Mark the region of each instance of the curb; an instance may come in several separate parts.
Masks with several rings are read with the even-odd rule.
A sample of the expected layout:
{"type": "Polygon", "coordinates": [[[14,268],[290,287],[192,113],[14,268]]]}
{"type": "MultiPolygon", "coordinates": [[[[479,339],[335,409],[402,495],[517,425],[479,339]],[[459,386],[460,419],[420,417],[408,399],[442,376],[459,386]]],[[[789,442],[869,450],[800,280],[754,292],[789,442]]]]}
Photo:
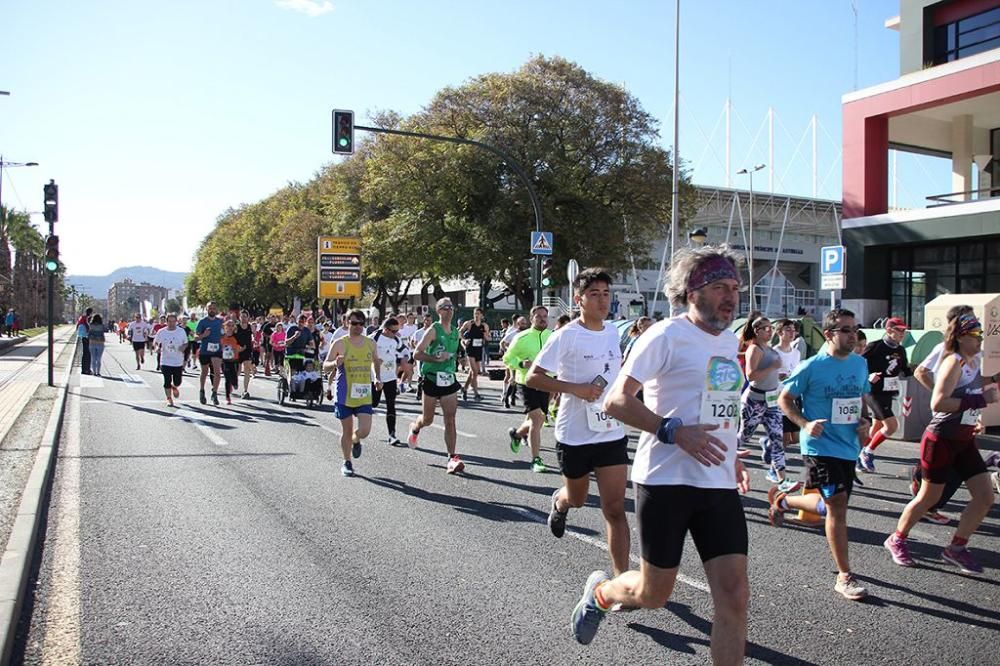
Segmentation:
{"type": "Polygon", "coordinates": [[[78,343],[75,339],[71,347],[70,360],[57,383],[58,393],[39,446],[32,469],[27,480],[5,552],[0,560],[0,653],[0,663],[4,666],[10,663],[11,655],[17,636],[20,615],[33,564],[41,520],[45,510],[45,503],[52,476],[53,463],[60,439],[69,380],[74,368],[74,360],[78,343]]]}

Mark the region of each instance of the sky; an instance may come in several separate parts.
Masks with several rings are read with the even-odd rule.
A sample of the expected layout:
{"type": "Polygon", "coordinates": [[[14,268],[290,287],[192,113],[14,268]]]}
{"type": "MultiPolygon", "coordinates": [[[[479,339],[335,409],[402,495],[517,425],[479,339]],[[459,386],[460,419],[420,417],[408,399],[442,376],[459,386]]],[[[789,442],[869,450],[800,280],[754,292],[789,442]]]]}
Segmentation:
{"type": "MultiPolygon", "coordinates": [[[[623,84],[660,123],[662,146],[672,145],[675,4],[666,0],[625,0],[614,3],[587,0],[427,1],[385,0],[172,0],[163,3],[126,0],[0,0],[5,56],[0,67],[0,109],[0,153],[5,161],[40,163],[38,167],[4,168],[2,203],[19,210],[41,211],[42,185],[53,178],[60,187],[60,248],[69,273],[104,275],[121,266],[149,265],[168,270],[189,271],[198,245],[226,209],[261,200],[291,182],[305,182],[335,158],[331,151],[331,109],[354,109],[358,124],[380,109],[414,114],[440,89],[488,72],[512,72],[535,55],[567,57],[601,79],[623,84]]],[[[898,34],[884,27],[884,21],[898,13],[898,0],[857,0],[857,40],[852,0],[681,0],[679,151],[697,184],[725,185],[723,109],[728,96],[734,105],[732,169],[768,161],[767,109],[775,112],[775,191],[811,196],[811,137],[805,137],[813,113],[819,120],[819,197],[840,199],[841,95],[898,77],[898,34]]],[[[900,157],[900,169],[911,168],[907,198],[921,189],[947,191],[951,184],[923,166],[907,167],[900,157]]],[[[755,179],[755,189],[768,189],[765,171],[755,179]]],[[[32,217],[41,230],[42,215],[32,217]]]]}

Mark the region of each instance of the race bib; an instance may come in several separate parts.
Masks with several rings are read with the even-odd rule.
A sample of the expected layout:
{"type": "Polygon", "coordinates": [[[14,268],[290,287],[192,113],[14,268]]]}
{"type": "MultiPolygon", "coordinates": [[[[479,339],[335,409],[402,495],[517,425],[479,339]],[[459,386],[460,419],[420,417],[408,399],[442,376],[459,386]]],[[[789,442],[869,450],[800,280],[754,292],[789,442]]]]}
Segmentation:
{"type": "Polygon", "coordinates": [[[350,397],[353,399],[364,399],[369,397],[371,393],[371,386],[368,382],[363,384],[350,384],[350,397]]]}
{"type": "Polygon", "coordinates": [[[887,392],[898,392],[900,389],[900,381],[898,377],[884,377],[883,380],[883,390],[887,392]]]}
{"type": "Polygon", "coordinates": [[[831,421],[833,424],[848,425],[858,424],[860,420],[861,410],[861,397],[855,398],[834,398],[832,408],[832,417],[831,421]]]}
{"type": "Polygon", "coordinates": [[[233,360],[235,356],[234,350],[231,346],[227,345],[222,348],[222,358],[225,360],[233,360]]]}
{"type": "Polygon", "coordinates": [[[609,416],[598,404],[586,403],[586,411],[588,426],[591,432],[602,433],[617,429],[620,425],[619,421],[609,416]]]}
{"type": "Polygon", "coordinates": [[[220,347],[219,343],[209,342],[206,345],[206,352],[213,353],[219,351],[219,347],[220,347]]]}
{"type": "Polygon", "coordinates": [[[778,388],[773,390],[767,391],[765,393],[765,401],[768,408],[778,407],[778,400],[779,392],[778,388]]]}
{"type": "Polygon", "coordinates": [[[738,425],[740,410],[740,391],[723,391],[706,391],[702,393],[701,407],[699,420],[699,424],[716,425],[723,431],[735,432],[738,425]]]}
{"type": "Polygon", "coordinates": [[[452,386],[455,382],[453,373],[447,372],[436,372],[436,385],[443,388],[452,386]]]}
{"type": "Polygon", "coordinates": [[[483,339],[473,339],[472,342],[472,346],[477,348],[483,346],[483,339]]]}
{"type": "Polygon", "coordinates": [[[981,409],[970,409],[962,412],[961,425],[970,426],[975,426],[977,423],[981,413],[981,409]]]}

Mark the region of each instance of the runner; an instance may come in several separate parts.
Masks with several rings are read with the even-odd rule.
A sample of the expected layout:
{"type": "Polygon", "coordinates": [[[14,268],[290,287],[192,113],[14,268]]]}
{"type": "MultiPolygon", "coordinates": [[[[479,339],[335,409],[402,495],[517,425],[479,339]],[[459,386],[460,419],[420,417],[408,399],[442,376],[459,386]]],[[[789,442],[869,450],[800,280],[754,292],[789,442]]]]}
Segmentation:
{"type": "Polygon", "coordinates": [[[150,326],[142,318],[140,314],[134,315],[134,321],[129,324],[127,331],[129,340],[131,341],[135,356],[137,365],[136,369],[140,370],[145,360],[145,351],[147,344],[147,339],[150,335],[150,326]]]}
{"type": "Polygon", "coordinates": [[[906,351],[901,345],[907,329],[904,321],[899,318],[889,318],[885,325],[886,332],[884,338],[869,343],[862,354],[867,362],[872,392],[867,399],[869,408],[873,416],[873,423],[870,433],[870,440],[860,453],[856,466],[857,470],[871,473],[875,472],[874,459],[874,452],[880,444],[895,433],[898,427],[898,422],[893,412],[893,401],[899,394],[901,380],[912,374],[909,368],[906,351]]]}
{"type": "Polygon", "coordinates": [[[376,345],[376,350],[379,360],[378,379],[381,383],[381,388],[375,388],[372,404],[373,408],[377,408],[384,392],[386,405],[386,420],[388,432],[388,444],[395,446],[403,446],[396,434],[396,414],[395,405],[397,394],[397,372],[398,362],[402,357],[406,348],[403,342],[398,336],[400,328],[398,320],[393,317],[389,317],[383,322],[382,329],[376,332],[371,336],[376,345]]]}
{"type": "Polygon", "coordinates": [[[743,378],[737,360],[738,340],[728,329],[739,304],[739,256],[724,247],[683,248],[674,257],[665,292],[674,306],[688,308],[688,313],[656,323],[640,337],[603,404],[609,415],[642,430],[631,473],[636,495],[636,518],[642,556],[640,571],[630,570],[609,581],[603,570],[592,573],[571,618],[574,635],[579,643],[589,644],[606,612],[619,602],[624,607],[662,608],[670,597],[675,583],[686,535],[690,533],[702,561],[715,606],[711,640],[712,658],[716,664],[740,664],[744,655],[749,587],[747,572],[748,533],[739,491],[748,491],[748,476],[736,456],[737,435],[736,429],[743,378]],[[644,402],[635,397],[643,388],[644,402]]]}
{"type": "Polygon", "coordinates": [[[783,445],[782,414],[777,402],[779,391],[779,371],[782,366],[781,356],[771,348],[770,341],[773,336],[773,326],[766,317],[760,316],[747,323],[741,335],[742,342],[746,344],[745,359],[746,376],[749,382],[741,397],[741,442],[745,445],[750,439],[759,425],[764,424],[767,434],[761,438],[762,460],[769,467],[766,477],[769,482],[776,484],[782,492],[790,493],[801,487],[801,482],[786,478],[785,451],[783,445]]]}
{"type": "MultiPolygon", "coordinates": [[[[531,390],[562,394],[555,429],[557,457],[562,477],[562,485],[553,493],[548,522],[551,533],[558,539],[564,535],[569,509],[582,507],[588,499],[591,473],[595,474],[613,570],[617,575],[628,569],[630,538],[624,503],[627,481],[627,440],[622,424],[603,413],[600,400],[617,378],[621,365],[618,330],[606,319],[609,310],[611,277],[601,269],[589,268],[578,273],[572,285],[574,302],[580,307],[580,317],[550,335],[524,381],[531,390]]],[[[534,332],[526,332],[524,336],[533,337],[534,332]]]]}
{"type": "Polygon", "coordinates": [[[489,337],[489,326],[484,320],[484,314],[482,308],[475,308],[473,320],[467,321],[462,325],[460,332],[462,339],[462,343],[469,360],[469,373],[462,388],[462,397],[463,401],[468,399],[468,390],[471,384],[475,401],[481,401],[478,385],[478,378],[487,359],[486,354],[489,337]]]}
{"type": "Polygon", "coordinates": [[[199,322],[197,315],[192,314],[186,324],[189,332],[190,369],[197,371],[198,367],[197,361],[199,357],[200,343],[197,334],[197,326],[199,322]]]}
{"type": "MultiPolygon", "coordinates": [[[[379,363],[375,342],[365,336],[365,313],[361,310],[354,310],[348,313],[350,334],[334,342],[323,367],[326,372],[336,371],[336,392],[335,415],[340,421],[342,430],[341,444],[344,461],[340,471],[347,478],[355,475],[352,458],[359,458],[362,452],[362,441],[370,432],[373,411],[372,402],[372,376],[378,377],[379,363]],[[354,423],[355,415],[358,420],[356,429],[354,423]]],[[[382,388],[380,382],[376,382],[375,390],[382,388]]]]}
{"type": "MultiPolygon", "coordinates": [[[[776,322],[779,338],[779,345],[773,349],[781,357],[782,364],[778,371],[778,379],[782,382],[788,378],[801,361],[801,353],[799,349],[794,343],[798,333],[795,322],[789,319],[781,319],[776,322]]],[[[799,429],[782,412],[782,419],[783,441],[785,448],[793,444],[797,445],[799,441],[799,429]]]]}
{"type": "Polygon", "coordinates": [[[782,526],[785,510],[804,510],[825,517],[825,532],[838,574],[834,589],[849,600],[860,600],[869,594],[851,572],[848,553],[849,546],[847,516],[848,503],[855,479],[854,464],[860,451],[860,437],[867,433],[868,424],[863,403],[864,396],[870,392],[867,365],[863,358],[853,353],[858,329],[853,312],[845,309],[836,309],[827,313],[823,322],[825,344],[823,351],[799,365],[785,384],[778,401],[782,410],[802,431],[801,449],[807,472],[807,488],[818,489],[818,493],[792,497],[775,486],[768,491],[770,523],[775,526],[782,526]],[[795,402],[799,397],[802,403],[801,411],[795,402]]]}
{"type": "MultiPolygon", "coordinates": [[[[153,350],[153,344],[155,337],[159,330],[161,330],[166,327],[166,316],[160,316],[155,324],[152,324],[151,335],[147,345],[152,353],[153,350]]],[[[156,371],[159,372],[161,359],[159,353],[156,354],[157,366],[156,371]]]]}
{"type": "Polygon", "coordinates": [[[422,383],[420,369],[421,363],[415,358],[415,350],[424,336],[433,326],[433,316],[429,313],[425,313],[422,317],[421,326],[414,334],[411,338],[410,347],[411,356],[418,379],[415,399],[419,402],[422,400],[422,383]]]}
{"type": "MultiPolygon", "coordinates": [[[[285,351],[285,344],[286,336],[283,323],[277,322],[270,337],[272,352],[272,359],[274,363],[276,373],[281,374],[283,371],[285,351]]],[[[331,401],[333,396],[330,396],[331,401]]]]}
{"type": "Polygon", "coordinates": [[[241,310],[239,317],[239,322],[234,329],[234,335],[240,348],[237,359],[237,373],[242,369],[243,381],[243,390],[241,398],[245,400],[250,398],[249,387],[251,378],[255,367],[252,359],[253,345],[253,330],[250,322],[249,313],[245,310],[241,310]]]}
{"type": "Polygon", "coordinates": [[[528,370],[552,333],[548,328],[548,309],[540,305],[532,308],[530,312],[532,328],[515,338],[514,342],[503,356],[503,363],[514,373],[516,382],[520,387],[524,404],[525,420],[519,427],[509,429],[510,445],[511,451],[515,454],[519,453],[523,439],[527,439],[530,445],[532,459],[531,470],[536,473],[544,473],[546,468],[540,454],[541,446],[541,433],[548,409],[550,396],[548,392],[529,387],[526,382],[528,374],[528,370]]]}
{"type": "Polygon", "coordinates": [[[125,343],[127,338],[128,323],[125,319],[121,319],[118,323],[118,327],[119,343],[125,343]]]}
{"type": "Polygon", "coordinates": [[[199,360],[201,365],[199,387],[199,399],[201,404],[206,404],[205,388],[206,378],[210,369],[212,373],[212,390],[211,397],[213,405],[219,406],[218,391],[222,373],[222,362],[221,341],[223,320],[217,316],[218,311],[214,302],[210,302],[206,305],[207,315],[198,322],[196,329],[197,342],[199,343],[199,360]]]}
{"type": "Polygon", "coordinates": [[[459,332],[452,324],[454,308],[450,298],[444,296],[435,304],[440,321],[433,324],[423,336],[415,351],[414,358],[421,362],[422,413],[409,427],[408,445],[412,448],[417,448],[420,429],[433,424],[436,406],[440,403],[445,427],[444,438],[449,459],[446,468],[447,474],[457,474],[464,470],[464,464],[457,454],[456,414],[458,405],[457,394],[461,387],[455,378],[457,357],[459,346],[459,332]]]}
{"type": "Polygon", "coordinates": [[[409,384],[412,380],[414,369],[414,362],[412,358],[412,351],[411,340],[418,329],[414,312],[410,312],[405,315],[406,323],[400,326],[399,337],[404,347],[404,354],[399,364],[399,393],[405,393],[409,391],[409,384]]]}
{"type": "Polygon", "coordinates": [[[154,345],[160,359],[160,371],[163,376],[163,387],[168,407],[175,407],[174,399],[179,397],[179,388],[181,384],[185,362],[185,356],[188,346],[188,331],[177,326],[177,317],[174,313],[166,316],[166,327],[157,332],[154,338],[154,345]]]}
{"type": "Polygon", "coordinates": [[[264,356],[264,376],[271,376],[271,369],[274,364],[273,352],[271,336],[275,329],[276,319],[275,315],[269,315],[266,320],[261,329],[261,339],[264,356]]]}
{"type": "MultiPolygon", "coordinates": [[[[500,344],[500,354],[503,355],[519,334],[529,328],[529,323],[526,317],[522,316],[518,316],[515,320],[514,325],[510,327],[501,339],[500,344]]],[[[503,395],[502,400],[505,408],[510,408],[516,405],[516,384],[514,380],[514,375],[510,368],[505,366],[505,376],[503,386],[503,395]]]]}
{"type": "Polygon", "coordinates": [[[239,383],[239,370],[242,363],[241,358],[248,350],[244,348],[239,337],[237,336],[238,326],[232,319],[226,319],[223,323],[223,334],[220,340],[223,376],[225,383],[226,405],[232,405],[232,393],[238,389],[239,383]]]}
{"type": "Polygon", "coordinates": [[[968,574],[982,574],[983,568],[967,549],[968,541],[988,513],[995,500],[987,467],[976,444],[975,431],[983,408],[1000,400],[995,383],[984,386],[979,364],[981,357],[983,330],[979,320],[970,312],[957,317],[949,323],[944,342],[944,357],[936,374],[931,404],[933,415],[921,441],[920,461],[922,480],[919,492],[905,507],[897,524],[896,531],[883,542],[895,563],[901,566],[916,566],[910,555],[907,540],[910,530],[940,499],[952,469],[957,471],[969,491],[971,498],[962,515],[951,542],[941,553],[942,559],[968,574]]]}

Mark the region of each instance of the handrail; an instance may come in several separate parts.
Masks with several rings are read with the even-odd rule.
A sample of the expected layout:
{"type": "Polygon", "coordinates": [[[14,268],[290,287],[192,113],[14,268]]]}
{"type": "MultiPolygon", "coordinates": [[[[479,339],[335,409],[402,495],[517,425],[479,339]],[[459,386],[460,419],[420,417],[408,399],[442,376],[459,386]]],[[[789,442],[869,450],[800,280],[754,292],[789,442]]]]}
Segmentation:
{"type": "Polygon", "coordinates": [[[950,197],[987,193],[992,193],[988,197],[978,197],[974,200],[980,200],[996,198],[1000,198],[1000,187],[988,187],[974,190],[970,190],[943,194],[933,195],[925,197],[927,201],[934,202],[927,207],[934,207],[944,205],[949,205],[959,203],[966,203],[969,201],[952,201],[947,199],[950,197]]]}

